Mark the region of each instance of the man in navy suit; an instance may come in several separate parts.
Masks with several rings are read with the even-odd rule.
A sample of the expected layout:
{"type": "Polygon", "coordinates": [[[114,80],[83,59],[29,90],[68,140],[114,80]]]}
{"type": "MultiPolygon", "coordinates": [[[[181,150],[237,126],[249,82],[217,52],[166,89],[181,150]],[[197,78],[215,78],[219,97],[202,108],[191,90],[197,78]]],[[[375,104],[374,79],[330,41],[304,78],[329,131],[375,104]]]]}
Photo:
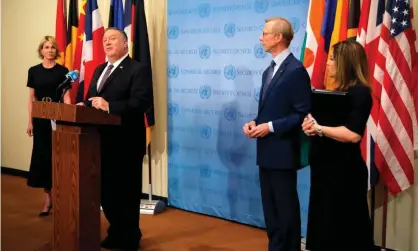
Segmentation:
{"type": "Polygon", "coordinates": [[[311,88],[309,75],[301,62],[295,58],[288,48],[293,38],[294,33],[291,24],[283,18],[270,18],[265,20],[265,25],[260,39],[265,51],[270,53],[274,57],[270,65],[264,72],[262,78],[262,84],[257,118],[243,126],[243,130],[246,136],[257,139],[257,164],[259,168],[261,193],[265,222],[269,240],[268,251],[300,251],[301,237],[301,229],[300,208],[297,190],[297,170],[300,164],[300,155],[301,141],[300,137],[301,127],[304,117],[310,112],[311,100],[310,102],[311,88]]]}

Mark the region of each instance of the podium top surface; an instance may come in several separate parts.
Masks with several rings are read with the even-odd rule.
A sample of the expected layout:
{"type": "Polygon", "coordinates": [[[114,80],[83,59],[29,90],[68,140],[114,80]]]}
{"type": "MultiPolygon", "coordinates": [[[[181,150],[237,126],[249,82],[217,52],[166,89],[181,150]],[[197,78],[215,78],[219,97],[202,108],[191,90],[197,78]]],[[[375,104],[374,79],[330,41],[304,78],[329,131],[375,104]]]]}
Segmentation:
{"type": "Polygon", "coordinates": [[[38,101],[34,101],[32,108],[32,117],[35,118],[49,119],[58,121],[74,123],[80,124],[103,125],[120,125],[120,117],[108,113],[104,111],[89,107],[79,106],[72,104],[68,104],[49,102],[38,101]]]}

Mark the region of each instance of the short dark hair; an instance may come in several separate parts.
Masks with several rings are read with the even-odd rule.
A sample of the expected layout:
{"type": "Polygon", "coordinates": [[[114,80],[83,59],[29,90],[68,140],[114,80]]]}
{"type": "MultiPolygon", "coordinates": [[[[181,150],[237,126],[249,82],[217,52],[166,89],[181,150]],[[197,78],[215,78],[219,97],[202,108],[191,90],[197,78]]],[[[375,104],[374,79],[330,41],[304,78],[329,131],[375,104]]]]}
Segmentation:
{"type": "Polygon", "coordinates": [[[118,28],[114,27],[108,27],[105,31],[105,32],[109,30],[115,30],[121,33],[123,37],[126,41],[128,41],[128,37],[125,31],[122,30],[118,28]]]}

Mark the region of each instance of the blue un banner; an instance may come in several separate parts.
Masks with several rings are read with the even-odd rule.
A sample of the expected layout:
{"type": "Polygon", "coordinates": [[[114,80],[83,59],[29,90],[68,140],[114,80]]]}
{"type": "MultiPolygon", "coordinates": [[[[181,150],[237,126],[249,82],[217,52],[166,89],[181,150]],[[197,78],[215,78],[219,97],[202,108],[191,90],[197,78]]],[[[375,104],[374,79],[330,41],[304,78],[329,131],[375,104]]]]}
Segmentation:
{"type": "MultiPolygon", "coordinates": [[[[257,166],[255,141],[245,137],[242,131],[243,124],[255,118],[257,114],[262,74],[271,61],[271,55],[265,52],[259,40],[264,24],[264,19],[271,16],[279,16],[287,18],[293,25],[295,32],[295,38],[290,48],[295,57],[300,58],[305,31],[307,13],[309,5],[309,0],[216,0],[208,1],[186,0],[168,1],[168,107],[168,196],[169,204],[179,208],[232,220],[264,228],[264,223],[257,166]]],[[[299,171],[299,191],[302,213],[302,234],[306,232],[306,218],[309,193],[309,169],[305,168],[299,171]]]]}

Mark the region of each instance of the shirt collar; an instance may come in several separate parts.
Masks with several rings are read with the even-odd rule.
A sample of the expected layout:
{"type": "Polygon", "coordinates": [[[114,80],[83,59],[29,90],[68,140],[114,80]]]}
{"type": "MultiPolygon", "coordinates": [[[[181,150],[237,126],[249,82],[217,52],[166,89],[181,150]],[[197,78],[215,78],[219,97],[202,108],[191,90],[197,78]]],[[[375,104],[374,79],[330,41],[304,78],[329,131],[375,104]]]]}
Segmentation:
{"type": "MultiPolygon", "coordinates": [[[[116,69],[120,64],[129,54],[130,53],[128,53],[123,56],[123,57],[116,61],[112,64],[114,69],[116,69]]],[[[108,66],[112,63],[108,62],[107,66],[108,66]]]]}
{"type": "Polygon", "coordinates": [[[280,66],[286,58],[290,55],[290,50],[288,49],[286,49],[281,52],[274,58],[273,59],[275,62],[277,67],[281,67],[280,66]]]}

